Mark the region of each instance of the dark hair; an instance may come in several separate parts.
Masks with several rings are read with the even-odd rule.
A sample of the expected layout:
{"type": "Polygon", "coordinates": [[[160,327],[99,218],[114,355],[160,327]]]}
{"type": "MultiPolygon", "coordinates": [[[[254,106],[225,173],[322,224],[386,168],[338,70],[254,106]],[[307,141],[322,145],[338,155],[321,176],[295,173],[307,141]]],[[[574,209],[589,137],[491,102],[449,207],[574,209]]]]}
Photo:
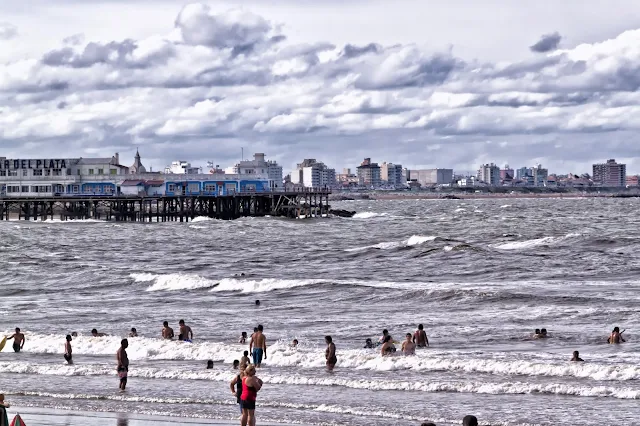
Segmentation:
{"type": "Polygon", "coordinates": [[[573,356],[577,357],[578,355],[579,357],[579,351],[573,351],[573,356]]]}
{"type": "Polygon", "coordinates": [[[185,324],[185,321],[182,319],[180,319],[179,322],[180,325],[185,324]]]}
{"type": "Polygon", "coordinates": [[[246,356],[248,356],[249,352],[248,351],[244,351],[243,355],[246,356]]]}
{"type": "Polygon", "coordinates": [[[163,327],[164,326],[168,327],[168,321],[164,321],[163,323],[163,327]]]}
{"type": "Polygon", "coordinates": [[[254,333],[257,332],[258,332],[258,327],[254,327],[254,333]]]}
{"type": "Polygon", "coordinates": [[[391,340],[391,336],[387,335],[384,340],[385,343],[389,342],[391,340]]]}
{"type": "Polygon", "coordinates": [[[255,303],[255,305],[260,305],[260,300],[256,300],[255,303]]]}
{"type": "Polygon", "coordinates": [[[436,426],[435,423],[428,422],[426,423],[422,423],[421,426],[436,426]]]}
{"type": "Polygon", "coordinates": [[[542,328],[541,330],[541,334],[542,332],[543,334],[547,332],[546,328],[542,328]]]}
{"type": "Polygon", "coordinates": [[[386,329],[384,329],[383,332],[383,334],[388,334],[388,330],[386,329]]]}
{"type": "Polygon", "coordinates": [[[424,326],[423,328],[423,324],[419,324],[418,327],[419,330],[423,330],[424,326]]]}
{"type": "Polygon", "coordinates": [[[476,417],[472,415],[468,415],[463,418],[463,426],[478,426],[478,421],[476,417]]]}
{"type": "Polygon", "coordinates": [[[131,328],[131,332],[137,332],[136,328],[131,328]]]}
{"type": "Polygon", "coordinates": [[[91,333],[96,333],[97,335],[97,332],[98,334],[97,329],[93,328],[95,329],[92,329],[91,333]]]}
{"type": "Polygon", "coordinates": [[[247,332],[244,332],[243,330],[242,335],[244,337],[248,336],[247,335],[247,332]]]}
{"type": "Polygon", "coordinates": [[[16,327],[15,331],[18,332],[20,332],[20,328],[16,327]]]}
{"type": "Polygon", "coordinates": [[[258,331],[262,332],[263,331],[263,327],[262,325],[258,325],[258,331]]]}
{"type": "MultiPolygon", "coordinates": [[[[619,327],[614,327],[613,332],[619,332],[619,327]]],[[[19,330],[18,328],[17,330],[19,330]]]]}
{"type": "Polygon", "coordinates": [[[234,366],[238,366],[240,363],[240,361],[238,360],[234,360],[233,363],[234,366]]]}
{"type": "Polygon", "coordinates": [[[293,342],[298,343],[299,343],[297,339],[293,339],[293,342]]]}
{"type": "Polygon", "coordinates": [[[540,334],[540,329],[535,329],[535,333],[534,331],[535,334],[540,334]]]}
{"type": "Polygon", "coordinates": [[[328,343],[332,343],[332,337],[330,336],[325,336],[325,341],[328,343]]]}
{"type": "Polygon", "coordinates": [[[128,341],[125,337],[125,339],[122,339],[121,342],[121,346],[124,346],[125,344],[128,345],[128,341]]]}
{"type": "Polygon", "coordinates": [[[412,337],[412,334],[411,333],[407,333],[406,336],[408,337],[412,337]]]}
{"type": "Polygon", "coordinates": [[[66,335],[66,340],[68,341],[72,340],[72,336],[70,335],[66,335]]]}

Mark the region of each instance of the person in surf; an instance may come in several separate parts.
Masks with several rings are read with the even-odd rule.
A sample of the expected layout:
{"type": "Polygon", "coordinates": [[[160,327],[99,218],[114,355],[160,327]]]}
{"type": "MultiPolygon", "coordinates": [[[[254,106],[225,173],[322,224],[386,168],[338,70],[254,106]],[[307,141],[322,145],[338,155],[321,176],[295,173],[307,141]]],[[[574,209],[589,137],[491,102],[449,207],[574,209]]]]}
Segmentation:
{"type": "Polygon", "coordinates": [[[584,361],[579,355],[579,351],[574,351],[573,354],[571,361],[574,362],[580,362],[584,361]]]}
{"type": "Polygon", "coordinates": [[[383,357],[392,355],[392,354],[396,352],[396,349],[392,341],[392,337],[388,335],[385,339],[383,344],[381,348],[381,354],[383,357]]]}
{"type": "Polygon", "coordinates": [[[612,332],[607,341],[610,344],[619,344],[627,341],[622,337],[622,333],[625,331],[620,332],[619,327],[615,327],[612,332]]]}
{"type": "Polygon", "coordinates": [[[416,347],[424,348],[429,346],[429,343],[423,324],[419,324],[418,327],[413,336],[413,343],[415,343],[416,347]]]}

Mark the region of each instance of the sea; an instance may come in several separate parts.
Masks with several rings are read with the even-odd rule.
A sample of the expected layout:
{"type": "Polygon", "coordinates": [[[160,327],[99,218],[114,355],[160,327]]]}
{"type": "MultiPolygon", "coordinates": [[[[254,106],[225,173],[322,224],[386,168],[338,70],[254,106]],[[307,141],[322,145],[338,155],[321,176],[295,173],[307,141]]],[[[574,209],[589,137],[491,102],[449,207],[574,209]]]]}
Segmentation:
{"type": "Polygon", "coordinates": [[[241,334],[263,324],[268,345],[267,358],[258,373],[265,385],[258,395],[256,415],[260,422],[311,425],[418,425],[429,420],[440,425],[459,425],[466,414],[476,415],[482,425],[632,425],[640,414],[640,200],[607,198],[503,199],[466,200],[368,200],[333,202],[333,207],[356,211],[354,218],[285,219],[265,217],[223,221],[200,218],[188,223],[123,223],[92,221],[0,222],[0,333],[9,334],[19,326],[27,337],[23,352],[15,354],[9,342],[0,356],[0,390],[14,406],[89,412],[111,412],[191,418],[237,421],[239,409],[228,385],[235,375],[231,365],[249,346],[237,343],[241,334]],[[367,337],[376,340],[386,328],[397,342],[416,330],[423,323],[431,345],[412,356],[381,357],[379,350],[364,348],[367,337]],[[129,339],[130,370],[127,391],[119,392],[115,353],[133,326],[140,336],[129,339]],[[194,343],[161,340],[160,332],[165,319],[176,331],[182,318],[194,332],[194,343]],[[325,335],[331,335],[337,347],[338,364],[333,372],[325,371],[325,335]],[[79,333],[72,343],[75,364],[67,365],[63,358],[65,334],[79,333]],[[627,343],[608,346],[606,339],[614,326],[619,326],[627,343]],[[535,328],[547,328],[550,338],[540,340],[532,337],[535,328]],[[569,362],[576,349],[585,362],[569,362]],[[93,327],[108,336],[91,337],[93,327]],[[214,360],[214,369],[206,370],[207,360],[214,360]]]}

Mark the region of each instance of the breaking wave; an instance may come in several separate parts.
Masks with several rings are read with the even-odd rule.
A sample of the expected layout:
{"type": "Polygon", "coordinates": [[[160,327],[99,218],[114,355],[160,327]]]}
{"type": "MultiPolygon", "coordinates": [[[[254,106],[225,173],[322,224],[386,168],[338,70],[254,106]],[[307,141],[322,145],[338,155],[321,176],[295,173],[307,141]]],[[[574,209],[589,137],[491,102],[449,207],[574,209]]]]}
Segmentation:
{"type": "Polygon", "coordinates": [[[551,236],[521,241],[516,241],[496,244],[492,245],[493,248],[501,250],[520,250],[539,246],[543,246],[554,245],[565,241],[571,239],[582,236],[581,234],[571,233],[564,236],[554,237],[551,236]]]}

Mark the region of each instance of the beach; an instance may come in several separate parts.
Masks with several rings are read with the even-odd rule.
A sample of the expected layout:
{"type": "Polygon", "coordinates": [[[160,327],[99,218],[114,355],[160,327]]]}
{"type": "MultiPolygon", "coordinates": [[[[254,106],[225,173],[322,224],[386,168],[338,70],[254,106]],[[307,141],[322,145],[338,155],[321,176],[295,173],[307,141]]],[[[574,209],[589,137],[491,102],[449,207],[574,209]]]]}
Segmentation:
{"type": "Polygon", "coordinates": [[[188,223],[42,222],[2,222],[0,246],[0,335],[9,335],[19,326],[27,339],[21,353],[13,353],[10,341],[0,354],[0,392],[13,407],[23,407],[26,425],[45,424],[48,415],[60,424],[117,424],[120,415],[131,425],[152,423],[238,424],[239,408],[228,386],[237,373],[231,366],[249,347],[238,342],[242,331],[251,334],[258,323],[264,326],[269,353],[257,375],[265,382],[257,397],[257,424],[380,426],[415,426],[427,421],[446,426],[458,425],[466,414],[476,415],[482,425],[519,426],[572,424],[578,426],[626,424],[637,415],[640,392],[638,251],[640,247],[640,199],[573,198],[565,199],[392,200],[332,202],[333,207],[357,211],[355,217],[292,220],[263,217],[225,221],[200,218],[188,223]],[[365,348],[365,338],[377,340],[386,328],[398,343],[419,326],[423,324],[431,345],[412,356],[381,356],[379,348],[365,348]],[[119,393],[115,353],[133,326],[140,336],[128,339],[129,368],[127,390],[119,393]],[[160,339],[163,320],[176,330],[181,318],[194,330],[193,343],[160,339]],[[324,337],[330,335],[337,346],[335,371],[326,372],[324,337]],[[65,336],[73,332],[73,366],[63,360],[65,336]],[[628,342],[612,346],[605,342],[616,325],[628,342]],[[549,329],[549,339],[533,338],[535,328],[549,329]],[[569,361],[576,349],[585,362],[569,361]],[[92,337],[93,327],[106,336],[92,337]],[[207,360],[215,361],[212,369],[206,369],[207,360]]]}

